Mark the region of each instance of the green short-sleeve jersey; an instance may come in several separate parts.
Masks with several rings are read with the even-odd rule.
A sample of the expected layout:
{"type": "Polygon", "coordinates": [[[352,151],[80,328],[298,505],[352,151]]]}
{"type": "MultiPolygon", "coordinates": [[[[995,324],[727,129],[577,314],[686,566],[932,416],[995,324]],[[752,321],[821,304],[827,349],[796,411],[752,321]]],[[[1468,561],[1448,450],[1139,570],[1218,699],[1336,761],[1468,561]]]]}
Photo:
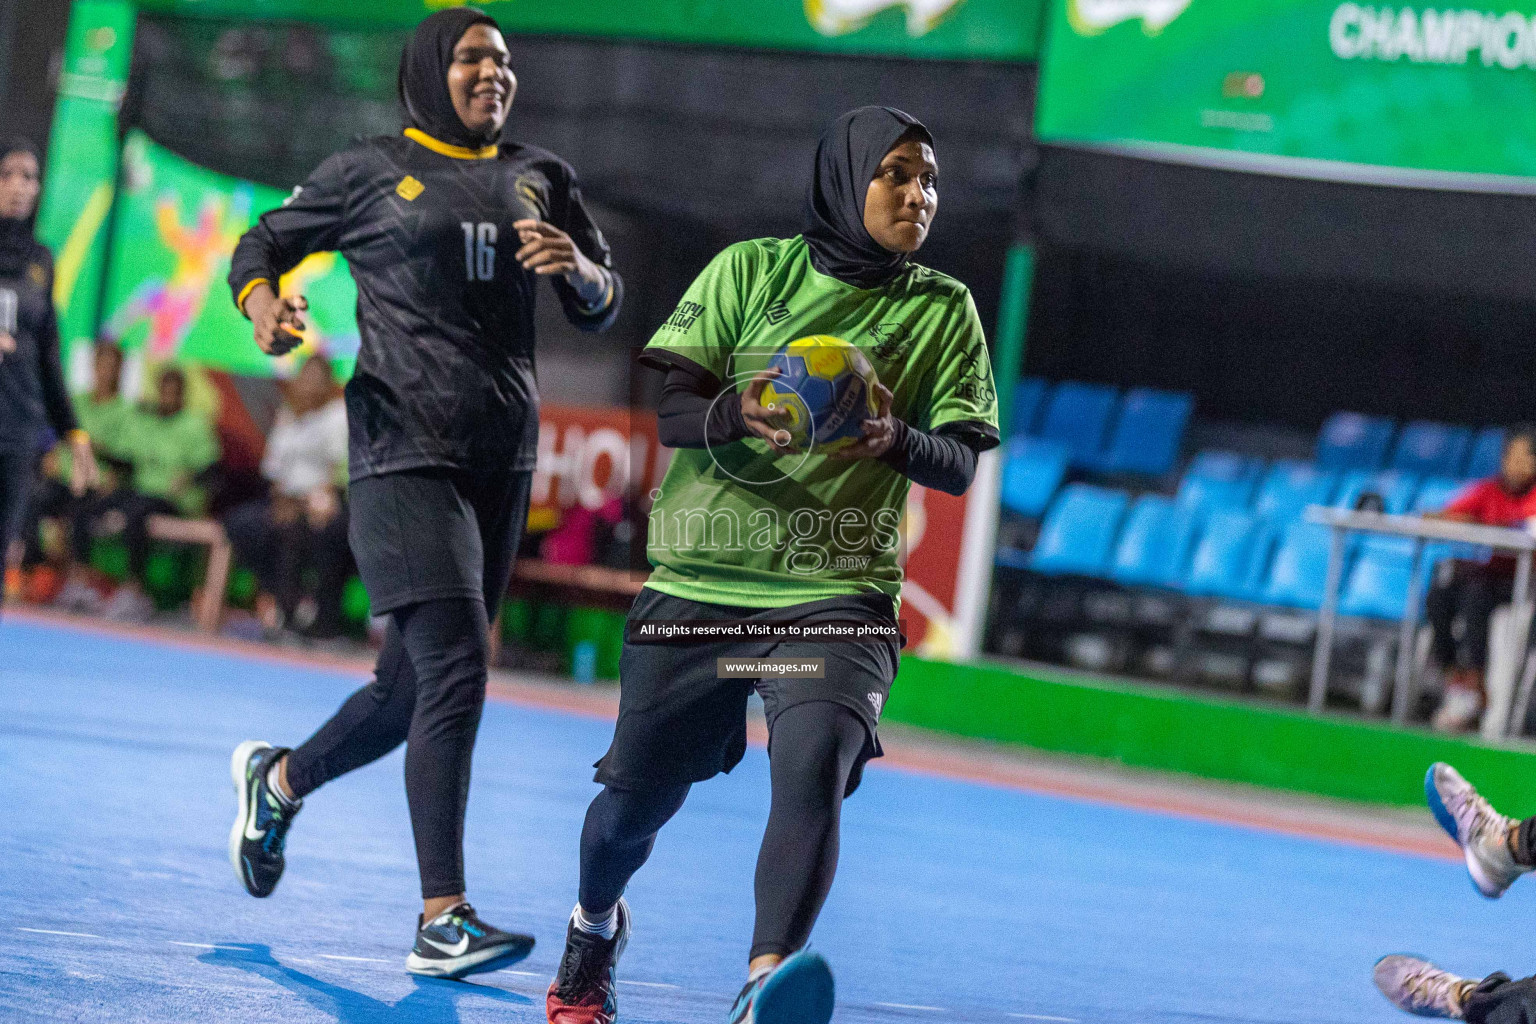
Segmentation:
{"type": "MultiPolygon", "coordinates": [[[[755,607],[778,607],[850,594],[883,592],[898,600],[902,578],[901,521],[910,481],[877,460],[842,461],[813,453],[776,455],[766,443],[753,438],[713,448],[676,450],[649,517],[648,555],[654,569],[647,586],[667,594],[700,602],[755,607]]],[[[814,270],[805,240],[797,238],[743,241],[726,249],[702,272],[646,348],[649,353],[684,357],[741,390],[783,345],[813,335],[833,336],[854,345],[868,357],[880,381],[893,392],[892,415],[924,431],[963,420],[997,428],[996,394],[981,324],[968,288],[951,277],[914,264],[884,287],[860,289],[814,270]]]]}
{"type": "Polygon", "coordinates": [[[193,478],[219,459],[220,448],[216,433],[207,418],[194,410],[187,409],[166,418],[150,410],[136,409],[129,418],[122,455],[133,464],[133,488],[140,493],[168,499],[185,515],[200,515],[206,504],[206,496],[201,487],[192,482],[193,478]]]}
{"type": "MultiPolygon", "coordinates": [[[[89,392],[74,396],[73,403],[78,423],[90,438],[93,447],[98,455],[110,458],[120,458],[130,419],[135,414],[132,405],[118,395],[103,402],[96,402],[89,392]]],[[[57,466],[56,479],[68,482],[72,472],[72,452],[67,444],[61,444],[57,451],[57,466]]]]}

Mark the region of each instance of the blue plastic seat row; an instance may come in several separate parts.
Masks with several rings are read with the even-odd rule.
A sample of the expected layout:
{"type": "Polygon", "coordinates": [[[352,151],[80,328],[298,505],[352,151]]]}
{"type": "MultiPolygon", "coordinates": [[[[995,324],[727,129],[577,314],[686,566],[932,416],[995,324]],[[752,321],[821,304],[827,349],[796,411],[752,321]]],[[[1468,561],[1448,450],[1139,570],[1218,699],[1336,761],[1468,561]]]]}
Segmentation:
{"type": "Polygon", "coordinates": [[[1177,462],[1181,440],[1194,406],[1193,395],[1136,387],[1123,394],[1113,386],[1068,381],[1052,386],[1040,378],[1023,378],[1015,388],[1013,410],[1015,436],[1031,436],[1065,446],[1072,468],[1107,473],[1126,473],[1156,476],[1169,472],[1177,462]]]}
{"type": "MultiPolygon", "coordinates": [[[[1045,574],[1105,578],[1125,585],[1166,588],[1197,596],[1314,610],[1322,605],[1333,533],[1327,527],[1303,521],[1280,523],[1252,511],[1220,507],[1207,509],[1160,495],[1144,495],[1133,502],[1126,492],[1082,484],[1066,486],[1046,515],[1036,547],[1018,566],[1045,574]]],[[[1400,618],[1407,601],[1412,574],[1412,542],[1401,538],[1351,535],[1346,542],[1339,610],[1346,615],[1388,619],[1400,618]]],[[[1452,545],[1432,544],[1426,548],[1419,583],[1422,596],[1435,561],[1450,556],[1468,557],[1452,545]]]]}
{"type": "Polygon", "coordinates": [[[1497,471],[1506,433],[1503,427],[1488,427],[1474,433],[1469,427],[1422,420],[1406,423],[1399,432],[1392,419],[1351,412],[1332,414],[1319,430],[1314,459],[1321,468],[1339,470],[1388,468],[1416,476],[1477,477],[1493,476],[1497,471]]]}
{"type": "Polygon", "coordinates": [[[1200,453],[1191,463],[1179,485],[1178,503],[1209,513],[1218,509],[1251,510],[1265,520],[1281,524],[1299,519],[1310,504],[1352,508],[1366,491],[1381,496],[1385,510],[1395,514],[1441,509],[1465,482],[1447,477],[1422,478],[1396,470],[1336,470],[1298,461],[1278,460],[1266,470],[1261,459],[1230,452],[1209,451],[1200,453]]]}

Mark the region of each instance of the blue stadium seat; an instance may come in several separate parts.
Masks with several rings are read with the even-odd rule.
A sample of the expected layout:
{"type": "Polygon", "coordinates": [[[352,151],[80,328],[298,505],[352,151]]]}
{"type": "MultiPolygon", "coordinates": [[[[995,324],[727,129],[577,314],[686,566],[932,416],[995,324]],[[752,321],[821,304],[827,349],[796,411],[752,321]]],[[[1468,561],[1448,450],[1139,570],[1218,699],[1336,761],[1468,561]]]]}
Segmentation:
{"type": "Polygon", "coordinates": [[[1185,574],[1201,517],[1194,509],[1179,506],[1169,498],[1159,495],[1144,495],[1132,506],[1115,548],[1110,575],[1116,581],[1127,585],[1169,587],[1176,585],[1185,574]]]}
{"type": "Polygon", "coordinates": [[[1119,398],[1119,392],[1111,386],[1071,382],[1064,382],[1057,385],[1047,401],[1038,435],[1044,439],[1062,442],[1069,448],[1073,466],[1088,468],[1095,465],[1103,446],[1111,418],[1119,398]]]}
{"type": "Polygon", "coordinates": [[[1401,619],[1407,603],[1412,571],[1413,541],[1409,538],[1373,535],[1362,538],[1357,546],[1354,561],[1342,585],[1339,608],[1341,615],[1394,620],[1401,619]]]}
{"type": "Polygon", "coordinates": [[[1248,512],[1230,509],[1216,509],[1206,518],[1199,542],[1195,547],[1183,585],[1184,592],[1196,596],[1207,596],[1248,601],[1254,597],[1259,566],[1265,559],[1272,534],[1258,517],[1248,512]]]}
{"type": "Polygon", "coordinates": [[[1357,501],[1364,492],[1373,491],[1382,497],[1385,511],[1390,514],[1404,514],[1408,512],[1413,498],[1418,489],[1418,481],[1416,477],[1393,470],[1376,471],[1354,470],[1344,474],[1340,487],[1333,503],[1335,507],[1349,509],[1355,507],[1357,501]]]}
{"type": "Polygon", "coordinates": [[[1464,464],[1472,439],[1471,428],[1421,420],[1406,424],[1400,432],[1389,466],[1402,472],[1424,476],[1443,476],[1457,474],[1464,464]]]}
{"type": "Polygon", "coordinates": [[[1321,607],[1326,587],[1326,575],[1333,530],[1323,525],[1302,521],[1291,523],[1284,531],[1274,555],[1262,596],[1265,603],[1310,609],[1321,607]]]}
{"type": "Polygon", "coordinates": [[[1311,463],[1288,460],[1274,462],[1262,482],[1254,506],[1254,511],[1260,516],[1273,522],[1284,523],[1300,518],[1305,508],[1311,505],[1326,505],[1338,484],[1339,474],[1335,471],[1322,469],[1311,463]]]}
{"type": "Polygon", "coordinates": [[[1255,485],[1262,470],[1262,462],[1250,457],[1230,452],[1213,450],[1200,453],[1186,470],[1179,487],[1177,498],[1179,504],[1205,512],[1217,509],[1246,509],[1251,502],[1255,485]]]}
{"type": "Polygon", "coordinates": [[[1032,438],[1016,437],[1006,445],[1001,483],[1001,503],[1007,510],[1036,519],[1043,515],[1066,473],[1070,456],[1064,444],[1032,438]]]}
{"type": "Polygon", "coordinates": [[[1317,438],[1315,460],[1321,467],[1333,469],[1376,469],[1383,466],[1390,443],[1394,425],[1391,419],[1341,411],[1332,415],[1324,423],[1317,438]]]}
{"type": "Polygon", "coordinates": [[[1467,485],[1467,481],[1453,477],[1431,477],[1423,482],[1411,505],[1411,511],[1415,513],[1423,513],[1441,510],[1467,485]]]}
{"type": "Polygon", "coordinates": [[[1029,559],[1029,567],[1037,572],[1054,575],[1068,574],[1094,576],[1107,576],[1114,541],[1130,498],[1125,492],[1080,484],[1071,484],[1064,489],[1047,513],[1038,539],[1029,559]]]}
{"type": "Polygon", "coordinates": [[[1105,472],[1119,472],[1158,476],[1168,473],[1176,463],[1183,434],[1194,405],[1193,395],[1186,393],[1176,393],[1136,387],[1127,393],[1098,468],[1105,472]]]}
{"type": "Polygon", "coordinates": [[[1049,386],[1044,379],[1036,377],[1024,377],[1015,385],[1011,415],[1010,436],[1027,435],[1031,433],[1037,420],[1049,386]]]}
{"type": "Polygon", "coordinates": [[[1507,431],[1500,427],[1487,427],[1478,432],[1472,446],[1467,464],[1462,471],[1463,476],[1474,479],[1481,479],[1495,476],[1499,474],[1503,448],[1507,437],[1507,431]]]}

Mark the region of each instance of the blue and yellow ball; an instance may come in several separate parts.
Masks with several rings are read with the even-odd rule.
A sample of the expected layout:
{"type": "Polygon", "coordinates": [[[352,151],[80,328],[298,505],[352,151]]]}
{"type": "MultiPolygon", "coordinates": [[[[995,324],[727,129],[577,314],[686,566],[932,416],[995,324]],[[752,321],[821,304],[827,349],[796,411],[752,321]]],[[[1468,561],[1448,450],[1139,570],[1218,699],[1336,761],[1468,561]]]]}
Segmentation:
{"type": "Polygon", "coordinates": [[[850,446],[861,438],[863,422],[878,415],[878,404],[873,386],[879,381],[868,358],[856,347],[843,339],[826,335],[814,335],[792,341],[773,355],[768,365],[781,373],[763,389],[761,403],[788,411],[792,447],[826,455],[850,446]]]}

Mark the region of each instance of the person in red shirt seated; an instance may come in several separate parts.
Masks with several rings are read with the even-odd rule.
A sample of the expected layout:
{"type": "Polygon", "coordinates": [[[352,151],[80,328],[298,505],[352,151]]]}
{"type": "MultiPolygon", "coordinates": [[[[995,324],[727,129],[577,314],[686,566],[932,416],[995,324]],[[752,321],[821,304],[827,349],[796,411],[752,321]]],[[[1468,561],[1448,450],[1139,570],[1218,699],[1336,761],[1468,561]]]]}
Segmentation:
{"type": "MultiPolygon", "coordinates": [[[[1494,609],[1511,600],[1515,560],[1503,555],[1484,562],[1449,560],[1441,561],[1426,599],[1426,613],[1433,630],[1433,658],[1445,674],[1445,693],[1432,721],[1438,731],[1457,732],[1469,730],[1478,723],[1484,706],[1484,674],[1487,666],[1489,623],[1494,609]],[[1455,627],[1459,618],[1463,627],[1458,635],[1455,627]]],[[[1499,476],[1477,481],[1467,486],[1440,511],[1427,514],[1430,518],[1503,527],[1520,527],[1536,516],[1536,426],[1522,426],[1512,431],[1504,446],[1499,476]]]]}

